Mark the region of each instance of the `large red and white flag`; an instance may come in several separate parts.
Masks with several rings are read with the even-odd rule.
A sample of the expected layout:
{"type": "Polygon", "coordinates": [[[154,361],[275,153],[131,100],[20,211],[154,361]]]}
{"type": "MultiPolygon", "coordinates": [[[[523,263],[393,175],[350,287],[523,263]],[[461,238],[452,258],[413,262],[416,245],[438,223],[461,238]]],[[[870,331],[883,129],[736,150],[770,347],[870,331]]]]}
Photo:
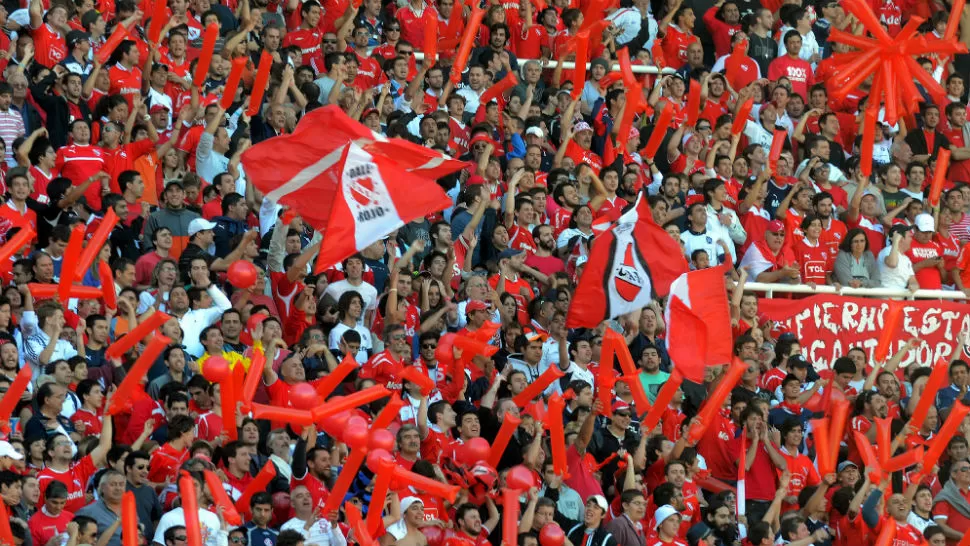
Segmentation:
{"type": "Polygon", "coordinates": [[[295,210],[308,224],[325,235],[316,267],[318,272],[346,258],[413,219],[452,206],[451,200],[434,180],[464,168],[465,164],[433,150],[399,139],[389,139],[370,130],[347,116],[335,105],[314,110],[302,119],[292,134],[264,141],[243,153],[242,161],[248,177],[265,197],[295,210]]]}
{"type": "Polygon", "coordinates": [[[671,282],[689,269],[679,244],[662,228],[654,222],[647,200],[641,193],[633,207],[625,213],[608,230],[594,238],[585,268],[582,274],[567,317],[567,328],[595,328],[603,321],[641,309],[653,299],[667,295],[671,282]]]}
{"type": "Polygon", "coordinates": [[[696,383],[704,383],[704,371],[707,366],[731,363],[733,340],[729,307],[724,280],[725,265],[684,273],[672,283],[665,316],[667,328],[666,346],[673,365],[686,378],[696,383]]]}

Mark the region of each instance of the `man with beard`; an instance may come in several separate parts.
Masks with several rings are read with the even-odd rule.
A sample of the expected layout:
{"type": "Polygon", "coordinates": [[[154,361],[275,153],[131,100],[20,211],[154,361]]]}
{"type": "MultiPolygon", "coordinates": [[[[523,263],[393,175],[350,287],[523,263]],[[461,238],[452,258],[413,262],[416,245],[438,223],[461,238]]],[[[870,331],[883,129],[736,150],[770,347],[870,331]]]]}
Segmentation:
{"type": "Polygon", "coordinates": [[[310,493],[313,503],[310,510],[322,505],[329,494],[328,486],[331,476],[330,452],[325,449],[316,445],[317,434],[314,424],[304,428],[303,434],[297,441],[293,454],[292,463],[292,474],[290,482],[294,490],[298,487],[303,487],[310,493]]]}
{"type": "Polygon", "coordinates": [[[145,536],[152,536],[154,532],[154,523],[161,518],[163,511],[157,494],[147,480],[150,455],[143,451],[134,451],[128,455],[125,461],[125,470],[127,481],[126,490],[133,492],[136,500],[136,507],[139,521],[144,527],[145,536]]]}
{"type": "Polygon", "coordinates": [[[837,254],[839,250],[839,246],[846,235],[847,231],[846,225],[834,216],[835,208],[833,195],[827,191],[822,191],[812,196],[812,204],[815,215],[822,221],[822,232],[819,239],[822,244],[827,245],[832,253],[837,254]]]}
{"type": "MultiPolygon", "coordinates": [[[[562,231],[568,227],[570,219],[576,207],[580,206],[580,198],[575,184],[571,182],[563,182],[556,186],[553,192],[553,197],[555,201],[559,206],[555,211],[550,222],[554,231],[556,238],[562,231]]],[[[527,152],[527,162],[529,157],[527,152]]]]}
{"type": "Polygon", "coordinates": [[[455,534],[445,540],[444,546],[482,546],[488,543],[488,537],[491,532],[499,524],[499,513],[491,498],[486,498],[489,519],[483,523],[478,507],[470,503],[466,503],[459,506],[456,513],[455,521],[457,528],[455,534]]]}
{"type": "Polygon", "coordinates": [[[567,532],[567,537],[572,544],[589,544],[593,546],[617,546],[617,542],[613,535],[603,528],[603,522],[608,511],[608,505],[606,499],[600,495],[592,495],[586,500],[583,522],[576,525],[567,532]]]}
{"type": "MultiPolygon", "coordinates": [[[[733,513],[730,507],[723,502],[715,498],[711,501],[705,514],[705,525],[710,528],[720,544],[733,544],[739,539],[737,522],[734,520],[733,513]]],[[[692,527],[688,534],[689,538],[694,528],[692,527]]]]}
{"type": "Polygon", "coordinates": [[[532,231],[532,237],[536,244],[536,250],[528,256],[525,262],[526,265],[541,272],[546,276],[551,277],[556,273],[564,271],[564,265],[563,261],[554,255],[556,248],[556,241],[552,227],[547,224],[539,224],[532,231]]]}

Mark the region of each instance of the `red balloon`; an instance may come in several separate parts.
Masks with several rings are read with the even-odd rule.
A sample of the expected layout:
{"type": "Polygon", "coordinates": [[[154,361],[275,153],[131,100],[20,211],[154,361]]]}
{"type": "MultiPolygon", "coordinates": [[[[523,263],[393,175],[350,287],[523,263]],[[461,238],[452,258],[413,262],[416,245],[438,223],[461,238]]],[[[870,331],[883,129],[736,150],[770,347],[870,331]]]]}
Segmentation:
{"type": "Polygon", "coordinates": [[[230,369],[229,364],[222,356],[213,355],[208,358],[203,365],[203,375],[206,380],[215,383],[219,383],[225,380],[230,375],[230,369]]]}
{"type": "Polygon", "coordinates": [[[505,478],[506,486],[511,489],[518,490],[527,490],[535,486],[535,477],[531,470],[521,464],[510,469],[505,478]]]}
{"type": "Polygon", "coordinates": [[[376,473],[380,467],[380,461],[385,460],[383,461],[393,462],[394,458],[389,451],[378,448],[372,450],[367,454],[366,463],[368,467],[371,471],[376,473]]]}
{"type": "Polygon", "coordinates": [[[439,363],[450,366],[454,363],[453,346],[456,334],[450,333],[440,337],[435,353],[435,356],[439,363]]]}
{"type": "Polygon", "coordinates": [[[369,432],[366,421],[358,416],[355,416],[348,419],[346,426],[343,430],[342,437],[343,441],[353,449],[361,449],[366,447],[369,436],[369,432]]]}
{"type": "Polygon", "coordinates": [[[310,410],[316,405],[319,398],[314,388],[309,383],[303,382],[293,386],[290,392],[290,400],[293,407],[303,410],[310,410]]]}
{"type": "MultiPolygon", "coordinates": [[[[323,420],[323,428],[332,435],[339,437],[342,435],[343,431],[347,430],[347,425],[352,414],[347,410],[338,413],[326,416],[323,420]]],[[[337,399],[339,397],[333,397],[331,400],[337,399]]]]}
{"type": "Polygon", "coordinates": [[[389,452],[393,451],[396,444],[396,440],[394,436],[390,431],[383,429],[371,431],[368,446],[371,450],[381,449],[389,452]]]}
{"type": "Polygon", "coordinates": [[[247,289],[255,285],[257,278],[257,271],[255,266],[250,262],[243,260],[237,260],[230,265],[228,269],[227,276],[230,283],[237,288],[243,289],[247,289]]]}
{"type": "Polygon", "coordinates": [[[470,467],[480,462],[485,461],[489,458],[491,450],[489,442],[483,438],[473,438],[463,444],[459,457],[462,463],[470,467]]]}
{"type": "Polygon", "coordinates": [[[562,546],[565,542],[565,534],[557,523],[548,523],[540,530],[539,541],[541,546],[562,546]]]}

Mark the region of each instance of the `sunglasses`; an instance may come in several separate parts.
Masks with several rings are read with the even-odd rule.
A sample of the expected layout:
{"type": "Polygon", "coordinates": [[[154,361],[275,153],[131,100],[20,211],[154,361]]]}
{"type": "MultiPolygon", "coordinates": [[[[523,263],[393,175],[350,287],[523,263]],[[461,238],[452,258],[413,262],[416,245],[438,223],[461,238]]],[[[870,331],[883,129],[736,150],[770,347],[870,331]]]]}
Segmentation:
{"type": "Polygon", "coordinates": [[[324,44],[337,44],[337,40],[335,39],[326,39],[321,41],[324,44]]]}
{"type": "Polygon", "coordinates": [[[391,340],[403,340],[407,337],[406,336],[405,334],[397,334],[389,336],[391,340]]]}
{"type": "Polygon", "coordinates": [[[389,32],[399,32],[401,31],[400,27],[391,27],[386,30],[389,32]]]}
{"type": "Polygon", "coordinates": [[[434,349],[438,346],[435,344],[422,344],[421,347],[421,349],[434,349]]]}
{"type": "Polygon", "coordinates": [[[234,544],[248,544],[248,539],[245,537],[234,537],[230,539],[230,542],[234,544]]]}

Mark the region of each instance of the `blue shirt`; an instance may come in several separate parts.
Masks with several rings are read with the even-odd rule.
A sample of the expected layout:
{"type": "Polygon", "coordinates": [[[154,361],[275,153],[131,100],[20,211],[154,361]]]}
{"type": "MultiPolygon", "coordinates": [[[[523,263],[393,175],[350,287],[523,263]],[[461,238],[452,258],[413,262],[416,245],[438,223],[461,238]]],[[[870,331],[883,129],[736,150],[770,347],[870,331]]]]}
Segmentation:
{"type": "Polygon", "coordinates": [[[270,528],[265,529],[257,527],[255,523],[251,522],[247,522],[245,526],[249,533],[248,540],[249,546],[275,546],[278,534],[278,532],[270,528]]]}

